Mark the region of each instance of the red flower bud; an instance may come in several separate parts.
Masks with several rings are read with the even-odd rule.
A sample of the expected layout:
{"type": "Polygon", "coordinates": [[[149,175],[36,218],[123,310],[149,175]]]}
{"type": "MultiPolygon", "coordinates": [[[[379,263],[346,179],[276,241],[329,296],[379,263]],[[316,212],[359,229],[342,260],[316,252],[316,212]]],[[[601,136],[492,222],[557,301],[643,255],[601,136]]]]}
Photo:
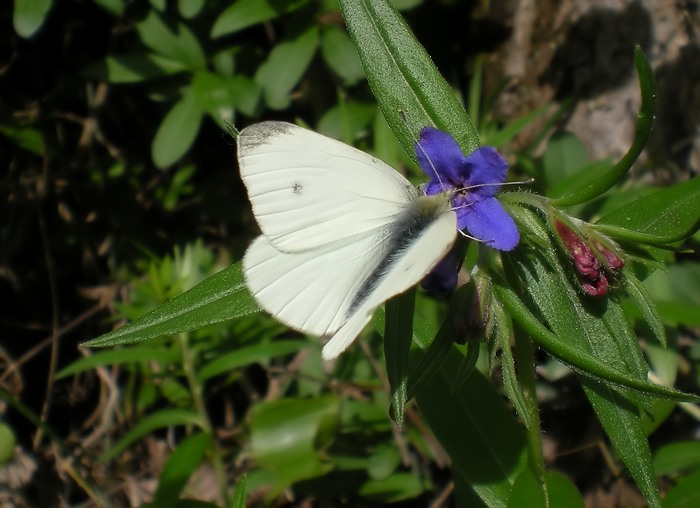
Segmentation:
{"type": "MultiPolygon", "coordinates": [[[[575,268],[578,273],[584,292],[591,296],[598,297],[603,296],[607,294],[608,282],[602,270],[601,262],[589,244],[569,227],[565,224],[559,221],[555,221],[555,227],[560,238],[573,262],[575,268]]],[[[616,261],[621,262],[613,253],[606,249],[616,261]]]]}
{"type": "Polygon", "coordinates": [[[585,293],[591,296],[596,297],[601,297],[607,294],[608,287],[608,283],[605,275],[601,273],[600,277],[596,280],[591,282],[583,282],[582,287],[585,293]]]}
{"type": "Polygon", "coordinates": [[[601,256],[603,256],[605,262],[608,267],[613,270],[618,270],[622,269],[625,263],[617,254],[598,242],[595,242],[595,246],[598,250],[601,256]]]}

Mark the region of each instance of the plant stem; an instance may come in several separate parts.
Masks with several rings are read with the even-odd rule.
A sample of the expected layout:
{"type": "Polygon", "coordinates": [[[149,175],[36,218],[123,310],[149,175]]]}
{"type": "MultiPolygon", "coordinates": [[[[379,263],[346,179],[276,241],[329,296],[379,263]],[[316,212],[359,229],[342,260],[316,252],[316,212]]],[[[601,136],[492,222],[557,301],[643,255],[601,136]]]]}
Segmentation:
{"type": "Polygon", "coordinates": [[[178,335],[181,349],[183,368],[188,382],[194,407],[199,417],[201,429],[210,435],[212,440],[212,455],[211,459],[219,485],[221,498],[223,506],[229,506],[228,489],[228,483],[223,464],[222,456],[217,443],[204,401],[202,387],[198,381],[195,374],[195,369],[194,354],[190,348],[187,334],[182,333],[178,335]]]}
{"type": "Polygon", "coordinates": [[[533,361],[534,347],[532,339],[526,333],[519,333],[516,338],[515,345],[520,384],[524,401],[527,421],[526,429],[529,463],[532,471],[541,483],[546,499],[550,499],[546,488],[544,459],[542,451],[541,432],[536,390],[535,366],[533,361]]]}

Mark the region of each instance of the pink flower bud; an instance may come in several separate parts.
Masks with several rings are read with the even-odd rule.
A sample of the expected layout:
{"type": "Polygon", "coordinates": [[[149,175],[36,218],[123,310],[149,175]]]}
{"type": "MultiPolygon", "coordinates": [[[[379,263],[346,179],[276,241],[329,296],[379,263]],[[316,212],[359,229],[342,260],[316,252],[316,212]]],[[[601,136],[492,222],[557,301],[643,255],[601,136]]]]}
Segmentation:
{"type": "Polygon", "coordinates": [[[607,294],[608,287],[608,283],[607,279],[604,274],[601,273],[600,277],[596,280],[591,282],[583,282],[582,285],[584,292],[590,296],[597,297],[601,297],[607,294]]]}
{"type": "MultiPolygon", "coordinates": [[[[603,273],[602,266],[600,261],[588,243],[570,228],[565,224],[559,221],[555,221],[555,227],[579,275],[580,282],[585,293],[591,296],[598,297],[604,296],[607,292],[608,288],[608,281],[603,273]]],[[[622,262],[613,253],[606,249],[605,250],[609,253],[619,262],[622,262]]]]}
{"type": "Polygon", "coordinates": [[[618,270],[622,269],[625,263],[616,253],[609,249],[599,242],[595,242],[595,246],[598,250],[601,256],[603,256],[605,262],[608,267],[613,270],[618,270]]]}

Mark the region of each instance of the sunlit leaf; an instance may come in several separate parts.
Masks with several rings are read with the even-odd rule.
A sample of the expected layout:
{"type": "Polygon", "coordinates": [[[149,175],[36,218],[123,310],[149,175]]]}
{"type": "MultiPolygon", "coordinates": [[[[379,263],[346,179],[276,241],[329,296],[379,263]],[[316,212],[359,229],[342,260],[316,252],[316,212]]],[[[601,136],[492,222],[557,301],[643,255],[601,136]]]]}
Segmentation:
{"type": "Polygon", "coordinates": [[[130,54],[112,55],[91,64],[84,69],[84,74],[89,77],[103,80],[112,83],[136,83],[185,71],[188,69],[180,62],[152,53],[132,53],[130,54]]]}
{"type": "Polygon", "coordinates": [[[191,70],[197,70],[205,68],[206,60],[203,50],[198,40],[188,26],[179,22],[169,26],[155,10],[151,10],[144,20],[137,24],[136,28],[143,42],[156,53],[162,56],[178,62],[191,70]]]}
{"type": "Polygon", "coordinates": [[[53,4],[53,0],[15,0],[14,4],[13,19],[14,28],[17,34],[24,38],[30,38],[40,29],[44,22],[47,15],[53,4]]]}
{"type": "Polygon", "coordinates": [[[203,112],[201,107],[194,94],[188,90],[179,101],[171,109],[163,119],[152,142],[151,150],[154,163],[160,168],[166,168],[180,160],[193,144],[201,124],[203,112]]]}
{"type": "Polygon", "coordinates": [[[295,37],[279,43],[273,48],[267,59],[260,67],[254,78],[262,87],[267,106],[272,109],[283,109],[289,106],[291,102],[291,92],[297,85],[306,71],[317,49],[319,33],[318,28],[314,25],[295,37]]]}
{"type": "Polygon", "coordinates": [[[234,2],[225,10],[221,13],[214,23],[211,32],[212,37],[217,37],[233,33],[248,27],[277,17],[295,10],[301,7],[309,2],[309,0],[239,0],[234,2]]]}

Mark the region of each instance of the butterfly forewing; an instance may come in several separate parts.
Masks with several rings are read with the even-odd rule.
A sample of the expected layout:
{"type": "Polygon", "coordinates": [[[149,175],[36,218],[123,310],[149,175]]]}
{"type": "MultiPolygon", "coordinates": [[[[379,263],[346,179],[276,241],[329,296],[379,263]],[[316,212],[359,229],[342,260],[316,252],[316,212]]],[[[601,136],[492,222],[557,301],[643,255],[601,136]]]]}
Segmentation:
{"type": "Polygon", "coordinates": [[[288,252],[304,251],[376,230],[388,225],[418,194],[415,188],[399,173],[376,158],[340,142],[294,125],[281,122],[262,122],[241,130],[238,140],[238,157],[241,175],[248,192],[255,216],[263,233],[277,249],[288,252]]]}

